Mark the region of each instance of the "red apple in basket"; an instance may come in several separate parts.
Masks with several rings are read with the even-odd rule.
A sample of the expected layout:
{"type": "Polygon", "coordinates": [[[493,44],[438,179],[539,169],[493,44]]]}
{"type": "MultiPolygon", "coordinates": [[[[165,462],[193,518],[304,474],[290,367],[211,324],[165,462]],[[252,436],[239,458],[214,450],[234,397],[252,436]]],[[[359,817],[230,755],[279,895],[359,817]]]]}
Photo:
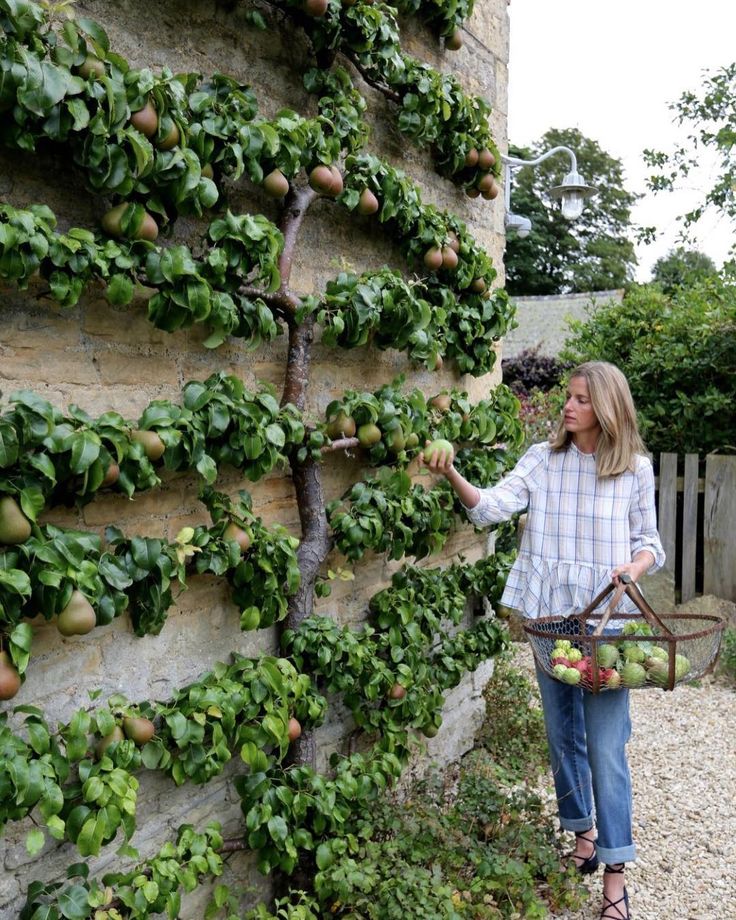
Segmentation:
{"type": "Polygon", "coordinates": [[[557,655],[551,659],[551,663],[554,667],[559,664],[563,665],[566,667],[570,667],[571,663],[567,657],[557,655]]]}

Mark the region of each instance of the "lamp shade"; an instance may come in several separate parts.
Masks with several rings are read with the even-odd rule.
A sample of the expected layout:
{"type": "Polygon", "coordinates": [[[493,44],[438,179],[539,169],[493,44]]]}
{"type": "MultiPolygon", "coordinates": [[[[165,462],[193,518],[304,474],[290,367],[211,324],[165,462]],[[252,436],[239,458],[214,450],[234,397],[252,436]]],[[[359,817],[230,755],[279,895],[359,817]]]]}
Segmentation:
{"type": "Polygon", "coordinates": [[[570,220],[578,218],[582,214],[584,200],[598,192],[595,187],[587,185],[582,177],[577,171],[573,170],[566,175],[561,185],[552,188],[549,192],[551,197],[561,199],[561,209],[563,217],[570,220]]]}

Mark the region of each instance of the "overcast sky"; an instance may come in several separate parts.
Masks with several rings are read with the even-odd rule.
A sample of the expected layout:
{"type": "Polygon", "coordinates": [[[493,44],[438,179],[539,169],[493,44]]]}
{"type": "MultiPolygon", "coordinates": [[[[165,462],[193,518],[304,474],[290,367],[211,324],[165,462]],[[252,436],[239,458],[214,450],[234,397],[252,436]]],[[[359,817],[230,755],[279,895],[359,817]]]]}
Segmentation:
{"type": "MultiPolygon", "coordinates": [[[[523,0],[511,0],[509,7],[511,30],[509,85],[509,138],[519,146],[538,139],[548,128],[576,128],[623,163],[628,190],[647,193],[631,214],[635,223],[656,226],[663,234],[655,244],[638,247],[638,281],[648,281],[654,261],[675,245],[679,227],[674,218],[697,202],[691,189],[654,196],[645,189],[646,168],[641,155],[644,148],[670,150],[683,131],[675,126],[668,104],[677,100],[683,91],[700,89],[703,72],[725,66],[736,60],[736,2],[732,0],[523,0]]],[[[704,222],[697,246],[720,266],[736,233],[732,224],[716,215],[704,222]]]]}

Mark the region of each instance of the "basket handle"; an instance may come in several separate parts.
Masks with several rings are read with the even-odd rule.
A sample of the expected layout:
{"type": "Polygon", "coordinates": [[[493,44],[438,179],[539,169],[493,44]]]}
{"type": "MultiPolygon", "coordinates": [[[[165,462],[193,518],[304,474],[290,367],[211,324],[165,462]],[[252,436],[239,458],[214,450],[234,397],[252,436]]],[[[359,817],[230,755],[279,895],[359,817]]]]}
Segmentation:
{"type": "MultiPolygon", "coordinates": [[[[600,636],[605,628],[611,615],[617,606],[621,598],[628,588],[628,584],[622,581],[617,587],[616,585],[615,591],[611,600],[599,623],[591,635],[595,636],[600,636]]],[[[630,580],[628,575],[625,577],[630,580]]]]}
{"type": "Polygon", "coordinates": [[[647,602],[638,587],[627,573],[619,575],[619,584],[616,588],[613,582],[596,597],[579,615],[582,619],[592,612],[609,593],[615,588],[615,593],[601,620],[592,635],[599,636],[602,632],[620,600],[624,592],[627,593],[649,624],[649,625],[660,630],[663,635],[672,636],[673,634],[647,602]]]}

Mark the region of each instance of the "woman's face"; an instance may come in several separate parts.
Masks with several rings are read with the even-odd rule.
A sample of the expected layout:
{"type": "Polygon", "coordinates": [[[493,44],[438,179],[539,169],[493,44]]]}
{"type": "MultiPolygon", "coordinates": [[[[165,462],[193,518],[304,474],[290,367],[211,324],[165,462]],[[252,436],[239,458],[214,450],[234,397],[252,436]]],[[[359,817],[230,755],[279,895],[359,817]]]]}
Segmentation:
{"type": "Polygon", "coordinates": [[[576,440],[576,436],[597,436],[601,429],[591,403],[587,381],[585,377],[577,376],[570,379],[567,391],[567,397],[564,407],[564,424],[565,430],[573,435],[573,440],[576,440]]]}

